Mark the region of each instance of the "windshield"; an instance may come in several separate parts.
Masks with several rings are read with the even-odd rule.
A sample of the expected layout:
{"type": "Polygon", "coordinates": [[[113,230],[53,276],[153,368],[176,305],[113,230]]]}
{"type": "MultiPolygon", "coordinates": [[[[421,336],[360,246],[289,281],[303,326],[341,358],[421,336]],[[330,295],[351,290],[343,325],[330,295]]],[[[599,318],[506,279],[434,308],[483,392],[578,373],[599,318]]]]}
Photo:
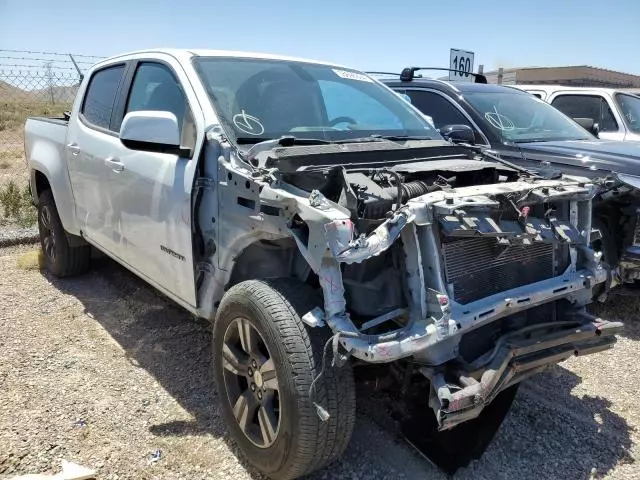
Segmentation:
{"type": "Polygon", "coordinates": [[[633,95],[617,93],[615,97],[623,116],[625,123],[630,130],[634,132],[640,132],[640,97],[633,95]]]}
{"type": "Polygon", "coordinates": [[[400,97],[362,73],[329,66],[282,60],[218,57],[197,57],[194,62],[215,109],[232,141],[247,144],[284,136],[323,141],[339,141],[373,136],[412,137],[442,140],[438,132],[400,97]]]}
{"type": "Polygon", "coordinates": [[[550,105],[532,95],[515,92],[471,92],[465,94],[465,98],[491,128],[497,134],[505,141],[518,143],[572,140],[589,140],[595,138],[574,121],[550,105]]]}

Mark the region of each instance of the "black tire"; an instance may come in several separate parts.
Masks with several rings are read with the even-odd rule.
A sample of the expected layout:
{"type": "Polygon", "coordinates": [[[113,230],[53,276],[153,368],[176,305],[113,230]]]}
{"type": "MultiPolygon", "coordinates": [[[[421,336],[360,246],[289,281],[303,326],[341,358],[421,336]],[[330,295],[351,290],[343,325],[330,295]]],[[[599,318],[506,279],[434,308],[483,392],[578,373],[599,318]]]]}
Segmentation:
{"type": "Polygon", "coordinates": [[[48,270],[56,277],[62,277],[74,275],[86,272],[89,268],[91,251],[89,244],[76,247],[71,247],[59,216],[53,195],[51,190],[45,190],[39,195],[38,208],[38,224],[41,246],[45,259],[45,264],[48,270]]]}
{"type": "MultiPolygon", "coordinates": [[[[349,442],[355,422],[355,387],[353,374],[350,363],[335,368],[331,366],[332,351],[328,349],[325,372],[315,384],[313,396],[309,398],[311,384],[321,370],[324,344],[330,337],[328,329],[307,328],[300,318],[320,303],[317,294],[307,285],[291,279],[251,280],[235,285],[225,294],[218,309],[213,329],[213,366],[224,418],[232,436],[251,465],[262,473],[276,479],[293,479],[323,467],[342,455],[349,442]],[[249,322],[258,333],[274,365],[278,388],[278,424],[273,443],[267,446],[265,430],[260,433],[266,445],[259,446],[244,432],[250,429],[245,421],[244,431],[234,413],[234,391],[233,378],[243,378],[237,371],[229,373],[229,357],[223,358],[223,347],[227,356],[234,330],[239,318],[249,322]],[[321,421],[313,402],[323,407],[330,415],[327,421],[321,421]]],[[[254,417],[262,428],[260,406],[254,417]]],[[[258,376],[247,378],[247,393],[250,383],[258,376]]],[[[237,330],[243,336],[244,327],[237,330]]],[[[244,355],[246,349],[237,353],[244,355]]]]}

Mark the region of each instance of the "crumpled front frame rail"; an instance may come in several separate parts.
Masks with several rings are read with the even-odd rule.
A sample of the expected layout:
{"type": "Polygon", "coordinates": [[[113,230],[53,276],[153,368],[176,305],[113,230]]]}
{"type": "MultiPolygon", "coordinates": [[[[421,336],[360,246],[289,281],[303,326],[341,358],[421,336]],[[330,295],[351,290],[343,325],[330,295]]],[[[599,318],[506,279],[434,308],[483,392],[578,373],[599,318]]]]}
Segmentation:
{"type": "MultiPolygon", "coordinates": [[[[564,299],[576,305],[585,305],[591,301],[593,286],[606,281],[606,272],[601,265],[599,255],[589,248],[590,214],[593,185],[570,181],[550,181],[536,182],[535,189],[527,182],[459,188],[444,192],[434,192],[411,200],[367,236],[354,237],[354,227],[349,219],[341,218],[323,224],[323,233],[329,248],[317,271],[324,296],[324,319],[333,332],[340,335],[340,343],[354,357],[373,363],[385,363],[411,356],[424,363],[438,365],[454,358],[462,335],[487,323],[542,304],[564,299]],[[562,231],[557,241],[570,245],[571,266],[552,278],[503,291],[463,306],[448,300],[437,248],[438,221],[442,216],[457,214],[469,208],[497,208],[496,196],[507,193],[527,194],[529,204],[544,201],[565,201],[570,203],[570,223],[578,233],[568,237],[562,231]],[[359,330],[349,317],[339,263],[361,262],[383,252],[401,237],[403,241],[410,295],[410,321],[402,328],[378,335],[367,334],[359,330]],[[581,252],[581,265],[577,266],[578,252],[581,252]],[[444,297],[444,304],[437,300],[444,297]]],[[[317,192],[313,199],[326,212],[331,202],[318,197],[317,192]]],[[[516,240],[527,242],[533,237],[529,229],[526,238],[516,240]]],[[[549,241],[548,233],[538,237],[543,241],[549,241]]],[[[376,324],[375,319],[366,323],[376,324]]]]}

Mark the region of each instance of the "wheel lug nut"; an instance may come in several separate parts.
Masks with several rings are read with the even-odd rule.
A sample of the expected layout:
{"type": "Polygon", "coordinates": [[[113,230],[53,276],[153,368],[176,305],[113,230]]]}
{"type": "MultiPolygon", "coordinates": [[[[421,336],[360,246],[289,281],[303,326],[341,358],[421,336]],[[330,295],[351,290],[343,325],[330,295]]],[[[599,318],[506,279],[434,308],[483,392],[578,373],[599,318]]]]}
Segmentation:
{"type": "Polygon", "coordinates": [[[267,387],[266,386],[262,386],[264,387],[262,388],[265,393],[267,391],[267,387]]]}
{"type": "Polygon", "coordinates": [[[248,371],[249,376],[253,376],[253,372],[252,368],[249,368],[248,371]]]}
{"type": "Polygon", "coordinates": [[[250,388],[251,388],[252,391],[255,391],[256,389],[256,385],[253,383],[252,383],[250,388]]]}
{"type": "Polygon", "coordinates": [[[259,399],[262,399],[262,392],[260,391],[259,390],[257,395],[259,399]]]}
{"type": "Polygon", "coordinates": [[[252,360],[252,364],[253,368],[257,368],[257,364],[255,360],[252,360]]]}

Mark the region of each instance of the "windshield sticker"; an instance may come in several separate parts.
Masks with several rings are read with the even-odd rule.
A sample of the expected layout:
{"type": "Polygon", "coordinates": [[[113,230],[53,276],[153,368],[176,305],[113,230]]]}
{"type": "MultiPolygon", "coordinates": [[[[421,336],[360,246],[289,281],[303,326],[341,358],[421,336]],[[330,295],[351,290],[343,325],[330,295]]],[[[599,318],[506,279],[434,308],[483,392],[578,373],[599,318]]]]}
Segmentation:
{"type": "Polygon", "coordinates": [[[247,114],[243,109],[242,112],[237,114],[233,116],[233,122],[236,127],[241,131],[250,135],[254,135],[258,136],[264,134],[264,127],[261,123],[257,117],[247,114]]]}
{"type": "Polygon", "coordinates": [[[354,80],[363,81],[373,83],[373,80],[364,74],[336,69],[332,69],[339,77],[347,79],[354,80]]]}
{"type": "Polygon", "coordinates": [[[514,123],[507,117],[495,111],[496,112],[485,112],[484,116],[489,123],[494,127],[499,130],[504,131],[510,131],[515,129],[514,123]]]}

